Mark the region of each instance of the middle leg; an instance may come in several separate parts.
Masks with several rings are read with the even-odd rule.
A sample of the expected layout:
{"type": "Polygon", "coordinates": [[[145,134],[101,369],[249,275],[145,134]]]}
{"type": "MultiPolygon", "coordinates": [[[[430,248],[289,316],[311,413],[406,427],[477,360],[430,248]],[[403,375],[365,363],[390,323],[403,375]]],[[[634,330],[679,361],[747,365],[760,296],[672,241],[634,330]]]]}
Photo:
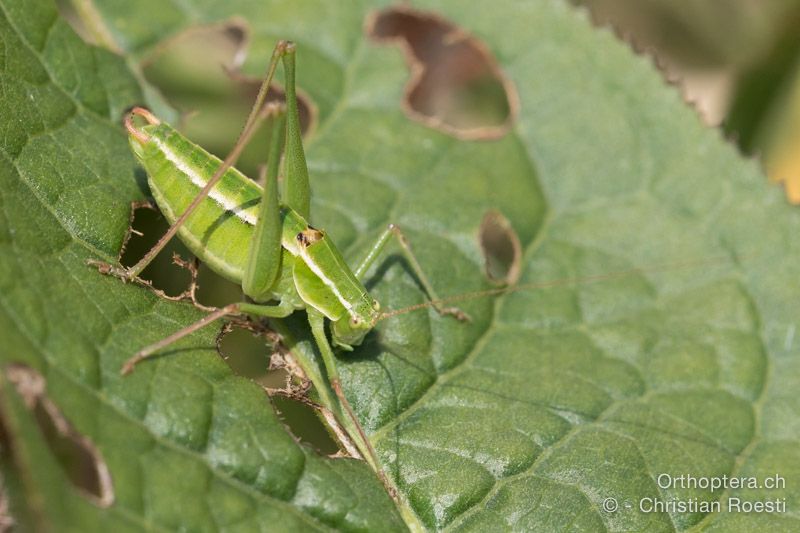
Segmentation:
{"type": "Polygon", "coordinates": [[[361,280],[368,269],[376,260],[383,251],[390,238],[394,236],[400,245],[401,252],[425,290],[432,305],[437,312],[442,315],[450,315],[461,321],[469,321],[471,317],[457,307],[445,307],[441,305],[440,299],[416,257],[407,239],[398,226],[390,223],[369,251],[367,255],[353,273],[361,280]]]}

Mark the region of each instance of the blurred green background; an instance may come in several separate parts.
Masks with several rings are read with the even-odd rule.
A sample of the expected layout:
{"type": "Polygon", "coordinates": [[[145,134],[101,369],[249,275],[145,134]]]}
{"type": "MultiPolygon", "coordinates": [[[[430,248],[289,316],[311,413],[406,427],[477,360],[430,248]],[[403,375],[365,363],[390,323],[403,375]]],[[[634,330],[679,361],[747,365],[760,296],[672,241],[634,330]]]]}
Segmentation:
{"type": "Polygon", "coordinates": [[[572,0],[590,9],[595,24],[613,27],[619,36],[641,53],[652,56],[668,80],[675,83],[709,127],[719,127],[745,154],[759,157],[769,178],[785,185],[788,200],[800,204],[800,0],[572,0]]]}

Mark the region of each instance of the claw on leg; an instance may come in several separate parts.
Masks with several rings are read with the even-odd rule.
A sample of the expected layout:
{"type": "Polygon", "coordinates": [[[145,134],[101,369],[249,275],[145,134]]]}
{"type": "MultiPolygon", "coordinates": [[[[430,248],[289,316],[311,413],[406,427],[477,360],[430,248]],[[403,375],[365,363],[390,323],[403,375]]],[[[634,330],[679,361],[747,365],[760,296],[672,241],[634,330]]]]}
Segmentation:
{"type": "Polygon", "coordinates": [[[120,373],[123,376],[130,375],[128,374],[132,373],[136,365],[142,360],[147,357],[139,351],[137,354],[125,361],[125,362],[121,368],[120,373]]]}

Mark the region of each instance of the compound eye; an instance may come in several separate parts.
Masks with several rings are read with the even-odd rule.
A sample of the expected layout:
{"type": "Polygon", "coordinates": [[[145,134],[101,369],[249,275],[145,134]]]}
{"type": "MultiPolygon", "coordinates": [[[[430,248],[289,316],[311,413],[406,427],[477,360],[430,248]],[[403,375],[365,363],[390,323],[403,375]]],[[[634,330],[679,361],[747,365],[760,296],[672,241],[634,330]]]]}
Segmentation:
{"type": "Polygon", "coordinates": [[[349,322],[350,322],[351,327],[358,327],[361,323],[361,321],[358,317],[354,316],[355,317],[351,317],[349,322]]]}
{"type": "Polygon", "coordinates": [[[381,307],[380,303],[376,300],[373,300],[372,305],[373,310],[375,311],[379,311],[381,307]]]}

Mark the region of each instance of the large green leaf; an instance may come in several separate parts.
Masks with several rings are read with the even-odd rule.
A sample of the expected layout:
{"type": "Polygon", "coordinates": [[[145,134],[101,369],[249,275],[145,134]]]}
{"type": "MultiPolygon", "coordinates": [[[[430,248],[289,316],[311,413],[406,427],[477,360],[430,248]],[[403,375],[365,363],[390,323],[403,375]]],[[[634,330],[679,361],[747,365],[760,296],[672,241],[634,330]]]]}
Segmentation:
{"type": "MultiPolygon", "coordinates": [[[[298,41],[298,81],[319,108],[319,123],[307,147],[314,189],[313,216],[353,258],[360,256],[387,221],[404,226],[440,294],[456,294],[485,286],[477,234],[482,214],[492,206],[507,215],[524,245],[523,283],[722,257],[728,260],[699,267],[645,272],[600,283],[567,285],[464,303],[474,320],[468,326],[426,311],[388,319],[356,353],[340,358],[347,393],[400,492],[425,527],[464,529],[682,530],[697,524],[712,529],[797,529],[800,499],[797,331],[800,301],[797,235],[800,219],[765,182],[757,169],[700,122],[650,66],[562,2],[475,4],[422,1],[416,6],[441,13],[485,42],[520,93],[521,111],[512,133],[495,142],[463,142],[408,120],[399,104],[408,74],[399,49],[373,45],[361,31],[371,4],[341,6],[322,2],[95,2],[117,45],[136,59],[184,28],[241,14],[254,30],[248,73],[259,72],[277,37],[298,41]],[[658,488],[658,474],[705,476],[784,476],[787,488],[778,490],[658,488]],[[721,512],[641,513],[637,503],[644,497],[721,501],[721,512]],[[727,513],[726,501],[785,498],[789,513],[727,513]],[[618,498],[619,511],[602,512],[605,498],[618,498]]],[[[252,385],[232,377],[214,353],[211,332],[192,337],[184,346],[204,347],[145,365],[126,381],[115,372],[130,351],[198,317],[184,305],[158,301],[143,290],[102,279],[81,264],[87,256],[114,257],[126,225],[128,200],[141,197],[122,137],[107,121],[137,95],[107,88],[119,103],[95,112],[87,101],[114,76],[99,74],[97,84],[77,83],[63,59],[49,63],[41,50],[57,32],[7,6],[6,48],[42,67],[38,87],[50,88],[30,104],[22,89],[32,67],[6,59],[2,93],[21,119],[5,125],[4,150],[9,163],[3,182],[3,245],[1,319],[14,347],[7,354],[44,370],[53,396],[78,427],[99,442],[117,478],[119,505],[164,527],[212,527],[224,504],[214,488],[251,502],[239,512],[253,522],[278,509],[284,521],[315,518],[330,525],[371,525],[388,501],[357,464],[322,459],[292,443],[252,385]],[[48,95],[67,122],[36,120],[47,108],[48,95]],[[315,467],[323,464],[338,480],[310,483],[315,467]],[[258,439],[264,456],[232,455],[258,439]],[[297,482],[314,496],[298,497],[297,482]],[[345,487],[358,495],[344,502],[345,487]]],[[[388,309],[424,299],[402,262],[386,261],[369,284],[388,309]]],[[[298,328],[294,350],[309,350],[298,328]]]]}

